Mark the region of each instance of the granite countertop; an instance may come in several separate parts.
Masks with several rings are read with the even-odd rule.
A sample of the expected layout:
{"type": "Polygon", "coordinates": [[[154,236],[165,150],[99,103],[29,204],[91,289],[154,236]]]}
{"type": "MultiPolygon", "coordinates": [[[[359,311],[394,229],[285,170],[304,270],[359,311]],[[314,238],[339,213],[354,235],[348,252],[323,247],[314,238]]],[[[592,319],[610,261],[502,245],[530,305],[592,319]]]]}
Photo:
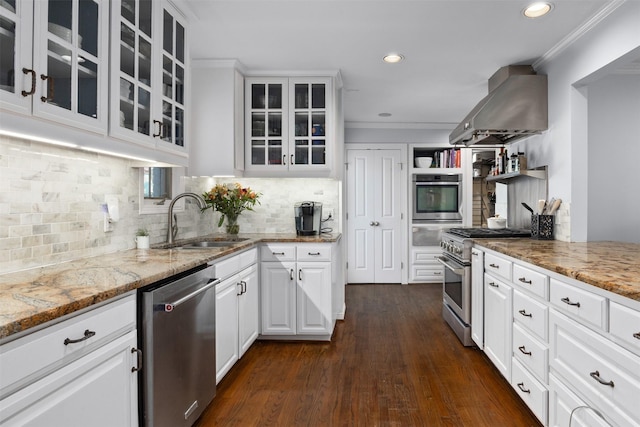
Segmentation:
{"type": "MultiPolygon", "coordinates": [[[[164,245],[153,245],[152,249],[144,250],[133,249],[0,275],[0,340],[68,314],[107,300],[222,257],[247,249],[258,243],[270,242],[329,243],[338,241],[342,236],[338,233],[301,237],[293,233],[275,234],[241,234],[240,237],[247,239],[224,248],[184,249],[178,247],[168,248],[164,245]]],[[[220,234],[176,241],[177,246],[201,240],[221,240],[220,234]]]]}
{"type": "Polygon", "coordinates": [[[640,244],[616,242],[595,242],[573,243],[552,240],[548,241],[519,238],[515,239],[479,239],[473,238],[474,243],[478,245],[580,281],[625,297],[633,300],[640,301],[640,244]]]}

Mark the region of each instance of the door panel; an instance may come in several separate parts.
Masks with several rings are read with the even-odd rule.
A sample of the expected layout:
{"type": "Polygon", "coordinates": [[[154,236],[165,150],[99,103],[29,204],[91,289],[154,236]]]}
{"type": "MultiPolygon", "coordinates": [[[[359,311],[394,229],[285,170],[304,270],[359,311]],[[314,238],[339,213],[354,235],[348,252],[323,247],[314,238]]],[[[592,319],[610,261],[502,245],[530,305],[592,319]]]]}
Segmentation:
{"type": "Polygon", "coordinates": [[[402,189],[407,187],[401,185],[402,169],[401,170],[402,157],[401,150],[348,150],[348,162],[347,181],[348,215],[348,283],[400,283],[402,279],[401,263],[402,255],[402,231],[403,227],[402,210],[402,189]]]}

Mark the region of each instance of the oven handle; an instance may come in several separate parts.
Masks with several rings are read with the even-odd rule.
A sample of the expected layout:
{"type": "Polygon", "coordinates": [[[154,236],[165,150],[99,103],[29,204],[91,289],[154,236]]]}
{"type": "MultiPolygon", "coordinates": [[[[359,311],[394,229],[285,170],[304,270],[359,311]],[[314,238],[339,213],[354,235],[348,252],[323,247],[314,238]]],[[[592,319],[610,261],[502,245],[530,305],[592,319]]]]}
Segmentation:
{"type": "Polygon", "coordinates": [[[441,257],[436,257],[436,260],[447,268],[449,269],[456,274],[460,275],[464,275],[464,268],[458,268],[457,265],[454,265],[447,262],[447,258],[443,257],[439,256],[441,257]]]}

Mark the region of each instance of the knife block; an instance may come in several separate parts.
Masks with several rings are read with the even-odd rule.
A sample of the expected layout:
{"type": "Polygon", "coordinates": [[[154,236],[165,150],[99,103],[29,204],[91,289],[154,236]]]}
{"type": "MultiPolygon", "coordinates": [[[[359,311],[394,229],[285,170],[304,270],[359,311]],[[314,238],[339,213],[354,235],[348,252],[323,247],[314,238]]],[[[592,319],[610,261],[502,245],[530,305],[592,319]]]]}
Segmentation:
{"type": "Polygon", "coordinates": [[[533,214],[531,217],[531,238],[539,240],[553,240],[554,222],[554,215],[543,215],[533,214]]]}

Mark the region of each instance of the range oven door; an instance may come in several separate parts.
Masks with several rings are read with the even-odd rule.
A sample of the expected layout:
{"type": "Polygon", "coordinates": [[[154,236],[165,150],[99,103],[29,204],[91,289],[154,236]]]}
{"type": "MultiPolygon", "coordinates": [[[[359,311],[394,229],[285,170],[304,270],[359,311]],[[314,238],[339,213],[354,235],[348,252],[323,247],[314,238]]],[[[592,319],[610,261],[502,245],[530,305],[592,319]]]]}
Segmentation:
{"type": "Polygon", "coordinates": [[[443,288],[443,298],[445,302],[454,312],[464,324],[471,325],[471,266],[465,266],[454,259],[444,255],[437,259],[445,267],[444,271],[443,288]]]}

